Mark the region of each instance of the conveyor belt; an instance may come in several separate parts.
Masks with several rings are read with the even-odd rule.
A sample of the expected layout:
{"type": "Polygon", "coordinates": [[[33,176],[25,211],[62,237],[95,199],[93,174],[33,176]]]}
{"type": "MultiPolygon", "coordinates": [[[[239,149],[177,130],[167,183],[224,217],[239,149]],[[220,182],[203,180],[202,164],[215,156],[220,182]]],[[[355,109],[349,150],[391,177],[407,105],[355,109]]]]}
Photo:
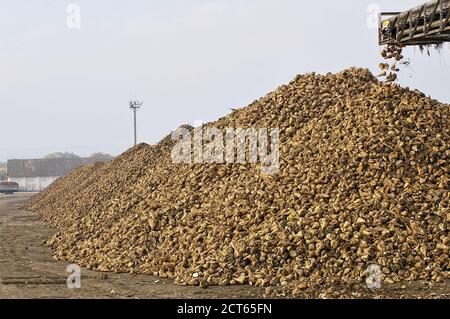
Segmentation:
{"type": "Polygon", "coordinates": [[[425,45],[440,44],[444,42],[450,42],[450,0],[433,0],[416,7],[403,12],[384,12],[380,14],[379,29],[379,41],[380,45],[392,44],[403,45],[425,45]]]}

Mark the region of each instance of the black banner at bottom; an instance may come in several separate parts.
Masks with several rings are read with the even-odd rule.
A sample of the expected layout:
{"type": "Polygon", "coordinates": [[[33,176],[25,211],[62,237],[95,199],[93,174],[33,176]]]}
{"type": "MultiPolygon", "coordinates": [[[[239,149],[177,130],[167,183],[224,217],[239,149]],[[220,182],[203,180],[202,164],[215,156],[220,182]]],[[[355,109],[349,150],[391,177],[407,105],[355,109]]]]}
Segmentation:
{"type": "Polygon", "coordinates": [[[8,310],[17,315],[28,312],[34,316],[42,315],[46,318],[78,317],[86,318],[86,315],[119,315],[129,318],[135,315],[146,318],[152,318],[157,314],[159,319],[167,316],[171,318],[252,318],[275,318],[288,315],[298,318],[306,318],[329,315],[335,316],[344,315],[348,318],[354,317],[359,318],[369,315],[389,316],[397,314],[403,316],[424,314],[429,317],[442,311],[448,310],[449,300],[289,300],[273,299],[251,300],[233,300],[229,299],[217,300],[206,299],[198,300],[165,299],[161,300],[152,299],[146,300],[121,300],[117,299],[99,300],[36,300],[0,300],[0,306],[4,314],[8,310]]]}

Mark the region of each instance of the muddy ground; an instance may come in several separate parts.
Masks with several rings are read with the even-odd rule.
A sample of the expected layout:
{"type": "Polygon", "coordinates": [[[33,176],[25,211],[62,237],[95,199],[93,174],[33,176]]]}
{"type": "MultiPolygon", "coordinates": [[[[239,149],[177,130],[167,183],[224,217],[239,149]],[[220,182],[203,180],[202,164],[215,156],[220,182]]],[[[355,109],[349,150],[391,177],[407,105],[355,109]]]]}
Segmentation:
{"type": "Polygon", "coordinates": [[[66,270],[69,263],[54,260],[51,249],[43,245],[43,241],[53,234],[54,230],[46,226],[44,222],[40,221],[37,214],[20,209],[21,204],[31,196],[30,194],[19,194],[12,196],[0,195],[0,298],[262,298],[263,290],[251,286],[237,287],[210,287],[206,289],[173,285],[172,281],[151,276],[108,273],[104,280],[105,274],[85,269],[81,269],[81,289],[67,289],[67,278],[69,274],[66,270]]]}
{"type": "MultiPolygon", "coordinates": [[[[17,194],[12,196],[0,195],[0,298],[200,298],[263,298],[264,289],[248,286],[211,287],[207,289],[174,285],[172,281],[152,276],[108,273],[101,273],[85,269],[81,269],[81,289],[68,289],[67,284],[67,262],[55,261],[52,256],[52,251],[42,243],[55,232],[41,221],[36,213],[24,211],[19,206],[33,194],[17,194]]],[[[423,282],[410,283],[392,285],[377,291],[369,292],[354,297],[376,298],[450,298],[450,286],[449,282],[434,284],[423,282]]]]}

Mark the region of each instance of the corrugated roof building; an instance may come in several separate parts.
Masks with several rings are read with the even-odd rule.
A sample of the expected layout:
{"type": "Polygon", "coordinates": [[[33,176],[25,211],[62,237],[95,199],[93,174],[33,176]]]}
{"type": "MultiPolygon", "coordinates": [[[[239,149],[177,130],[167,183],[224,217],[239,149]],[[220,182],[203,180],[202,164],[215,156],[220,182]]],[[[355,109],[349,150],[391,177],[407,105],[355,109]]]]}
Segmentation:
{"type": "Polygon", "coordinates": [[[19,191],[32,192],[38,192],[43,190],[60,177],[64,176],[74,169],[80,166],[94,163],[95,162],[107,162],[113,159],[83,158],[58,158],[54,159],[15,159],[7,161],[7,177],[9,182],[15,182],[19,184],[19,191]]]}

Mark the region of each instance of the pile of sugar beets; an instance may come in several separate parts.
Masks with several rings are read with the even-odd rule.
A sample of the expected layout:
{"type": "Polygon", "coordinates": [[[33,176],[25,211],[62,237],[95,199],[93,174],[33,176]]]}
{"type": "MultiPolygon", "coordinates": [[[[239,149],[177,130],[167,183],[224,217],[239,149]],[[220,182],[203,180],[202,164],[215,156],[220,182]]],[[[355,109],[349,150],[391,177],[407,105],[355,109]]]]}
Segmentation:
{"type": "Polygon", "coordinates": [[[319,75],[314,73],[299,76],[260,99],[206,126],[220,128],[279,128],[279,170],[271,174],[263,173],[259,164],[177,164],[172,160],[171,152],[176,142],[169,135],[156,145],[139,144],[109,163],[85,166],[60,179],[25,205],[27,209],[37,212],[58,231],[47,243],[54,249],[55,259],[71,261],[94,270],[150,274],[173,279],[177,284],[199,286],[247,284],[266,287],[267,296],[350,296],[348,292],[366,288],[369,265],[379,266],[381,285],[418,280],[445,282],[450,278],[449,239],[449,105],[429,98],[420,92],[380,82],[367,69],[351,68],[336,74],[319,75]]]}

